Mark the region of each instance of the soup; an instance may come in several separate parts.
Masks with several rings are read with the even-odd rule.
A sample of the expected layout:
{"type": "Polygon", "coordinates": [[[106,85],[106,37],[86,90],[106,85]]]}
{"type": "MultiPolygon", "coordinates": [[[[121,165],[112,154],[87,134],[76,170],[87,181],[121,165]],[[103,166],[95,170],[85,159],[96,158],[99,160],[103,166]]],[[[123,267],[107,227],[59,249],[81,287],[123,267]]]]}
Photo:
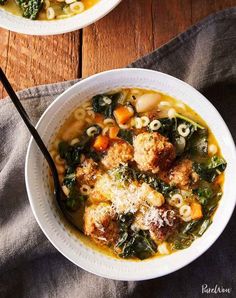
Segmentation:
{"type": "Polygon", "coordinates": [[[0,8],[4,9],[16,15],[21,16],[34,20],[49,20],[62,19],[70,17],[81,13],[95,5],[100,0],[83,0],[79,1],[73,0],[0,0],[0,8]]]}
{"type": "Polygon", "coordinates": [[[64,201],[65,206],[81,223],[81,229],[90,242],[108,252],[112,250],[115,255],[122,258],[145,259],[150,257],[170,254],[178,250],[188,248],[196,238],[202,236],[212,222],[213,217],[222,193],[226,164],[216,140],[207,125],[196,112],[185,104],[165,94],[150,90],[134,88],[128,88],[97,95],[80,106],[71,114],[57,134],[51,149],[51,154],[56,164],[62,187],[66,197],[64,201]]]}

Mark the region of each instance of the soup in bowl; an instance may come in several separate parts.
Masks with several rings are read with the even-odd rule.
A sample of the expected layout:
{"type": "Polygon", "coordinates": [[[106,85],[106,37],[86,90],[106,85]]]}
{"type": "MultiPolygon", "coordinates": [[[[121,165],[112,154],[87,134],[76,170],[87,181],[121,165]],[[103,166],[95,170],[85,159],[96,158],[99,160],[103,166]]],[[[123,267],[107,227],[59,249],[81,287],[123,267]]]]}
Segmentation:
{"type": "Polygon", "coordinates": [[[26,168],[26,182],[31,205],[38,221],[45,233],[55,246],[67,257],[75,263],[89,271],[107,277],[126,280],[137,280],[160,276],[171,272],[189,263],[206,250],[220,234],[229,219],[235,203],[235,195],[230,173],[235,161],[235,148],[230,134],[222,119],[212,105],[192,87],[170,76],[156,72],[138,69],[122,69],[99,74],[78,83],[63,94],[50,106],[39,121],[38,128],[46,143],[56,164],[62,187],[66,197],[64,201],[65,206],[80,223],[82,232],[75,231],[64,219],[53,200],[51,178],[46,165],[32,140],[28,150],[26,168]]]}
{"type": "Polygon", "coordinates": [[[69,32],[83,28],[93,23],[103,17],[118,5],[121,0],[83,0],[79,1],[73,0],[0,0],[0,26],[3,28],[20,33],[34,35],[54,35],[69,32]]]}

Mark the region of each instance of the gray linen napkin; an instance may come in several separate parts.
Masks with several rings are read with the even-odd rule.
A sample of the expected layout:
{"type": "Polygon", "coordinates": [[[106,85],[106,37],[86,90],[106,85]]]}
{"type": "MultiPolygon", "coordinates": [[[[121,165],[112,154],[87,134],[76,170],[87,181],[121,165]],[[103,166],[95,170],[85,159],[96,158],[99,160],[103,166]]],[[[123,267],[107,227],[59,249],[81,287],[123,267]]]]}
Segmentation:
{"type": "MultiPolygon", "coordinates": [[[[0,102],[0,221],[1,228],[0,235],[0,297],[115,297],[200,297],[203,283],[213,288],[217,285],[232,289],[230,294],[207,294],[213,297],[236,297],[236,259],[235,254],[236,224],[234,220],[235,213],[228,226],[218,240],[205,254],[188,266],[170,275],[157,279],[141,282],[126,282],[109,280],[95,276],[77,267],[60,254],[49,242],[41,231],[32,214],[27,197],[24,180],[24,166],[26,150],[30,136],[26,128],[9,99],[0,102]]],[[[232,8],[208,17],[151,54],[133,63],[129,67],[139,67],[157,70],[173,75],[189,83],[199,90],[219,109],[236,140],[236,25],[236,8],[232,8]]],[[[47,106],[54,100],[56,96],[76,82],[72,81],[63,83],[36,87],[18,93],[31,118],[36,122],[47,106]]]]}

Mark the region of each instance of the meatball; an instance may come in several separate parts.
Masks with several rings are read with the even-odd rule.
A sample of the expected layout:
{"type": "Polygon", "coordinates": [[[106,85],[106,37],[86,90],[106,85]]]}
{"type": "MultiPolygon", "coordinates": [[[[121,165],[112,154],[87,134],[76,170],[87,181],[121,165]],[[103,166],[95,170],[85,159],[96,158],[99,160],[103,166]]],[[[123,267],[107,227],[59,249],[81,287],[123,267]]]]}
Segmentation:
{"type": "Polygon", "coordinates": [[[180,221],[176,214],[175,210],[171,209],[165,205],[162,206],[158,208],[154,207],[150,209],[150,211],[146,214],[145,218],[146,216],[145,222],[149,222],[149,226],[150,234],[153,240],[157,243],[163,242],[165,240],[176,230],[180,221]]]}
{"type": "Polygon", "coordinates": [[[139,169],[143,171],[151,171],[154,173],[158,173],[162,169],[168,168],[172,162],[175,158],[175,149],[173,145],[169,142],[168,142],[167,138],[158,133],[154,132],[154,133],[145,132],[138,135],[137,136],[134,141],[134,159],[137,164],[139,169]]]}
{"type": "Polygon", "coordinates": [[[109,148],[106,155],[104,157],[101,162],[107,169],[110,169],[118,167],[121,163],[125,163],[133,159],[133,148],[131,145],[124,141],[120,140],[113,143],[109,148]]]}
{"type": "Polygon", "coordinates": [[[195,172],[193,170],[193,165],[191,160],[187,159],[184,159],[181,161],[172,168],[169,173],[169,178],[170,184],[177,187],[177,188],[184,189],[194,188],[196,187],[199,180],[199,175],[195,172]]]}
{"type": "Polygon", "coordinates": [[[117,222],[115,220],[115,213],[112,208],[108,203],[101,203],[97,205],[96,204],[86,207],[84,215],[84,233],[92,238],[96,243],[104,245],[114,245],[119,237],[119,230],[117,222]]]}
{"type": "Polygon", "coordinates": [[[92,159],[90,158],[86,158],[82,163],[82,164],[77,167],[76,170],[76,178],[80,185],[84,184],[88,184],[90,186],[94,186],[95,183],[97,178],[101,174],[99,168],[98,164],[92,159]]]}

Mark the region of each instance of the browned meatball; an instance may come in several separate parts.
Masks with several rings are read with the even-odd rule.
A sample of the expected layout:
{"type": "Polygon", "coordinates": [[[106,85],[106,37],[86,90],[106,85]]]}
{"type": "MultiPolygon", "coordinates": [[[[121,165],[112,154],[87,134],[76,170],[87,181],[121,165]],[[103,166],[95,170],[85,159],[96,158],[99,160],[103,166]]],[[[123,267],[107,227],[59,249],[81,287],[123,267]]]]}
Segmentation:
{"type": "Polygon", "coordinates": [[[175,210],[170,208],[169,206],[163,205],[163,206],[159,208],[155,207],[151,210],[152,214],[148,216],[151,220],[150,227],[150,234],[153,240],[157,243],[163,242],[165,240],[176,230],[178,225],[180,221],[177,215],[175,210]]]}
{"type": "Polygon", "coordinates": [[[151,171],[154,173],[158,173],[160,169],[164,169],[169,167],[175,157],[175,149],[173,145],[169,142],[168,142],[167,138],[156,132],[151,133],[146,132],[138,135],[137,136],[134,141],[134,159],[137,164],[139,169],[143,171],[151,171]]]}
{"type": "Polygon", "coordinates": [[[170,184],[179,188],[184,189],[194,188],[196,187],[199,180],[199,177],[197,173],[193,171],[193,165],[191,160],[187,159],[184,159],[181,161],[170,170],[169,177],[170,184]]]}
{"type": "Polygon", "coordinates": [[[114,245],[119,237],[119,231],[117,223],[115,220],[115,214],[110,205],[106,203],[102,203],[95,205],[96,204],[86,207],[84,215],[84,233],[92,238],[96,242],[103,245],[114,245]]]}
{"type": "Polygon", "coordinates": [[[125,163],[133,159],[133,147],[125,141],[119,140],[120,141],[115,141],[109,148],[106,155],[104,157],[101,162],[107,169],[110,169],[118,167],[121,163],[125,163]]]}
{"type": "Polygon", "coordinates": [[[76,178],[80,185],[85,184],[87,184],[91,186],[94,186],[95,183],[97,178],[100,174],[100,172],[99,167],[97,163],[93,161],[94,160],[90,158],[88,159],[86,158],[82,163],[82,164],[77,167],[76,170],[76,178]]]}

